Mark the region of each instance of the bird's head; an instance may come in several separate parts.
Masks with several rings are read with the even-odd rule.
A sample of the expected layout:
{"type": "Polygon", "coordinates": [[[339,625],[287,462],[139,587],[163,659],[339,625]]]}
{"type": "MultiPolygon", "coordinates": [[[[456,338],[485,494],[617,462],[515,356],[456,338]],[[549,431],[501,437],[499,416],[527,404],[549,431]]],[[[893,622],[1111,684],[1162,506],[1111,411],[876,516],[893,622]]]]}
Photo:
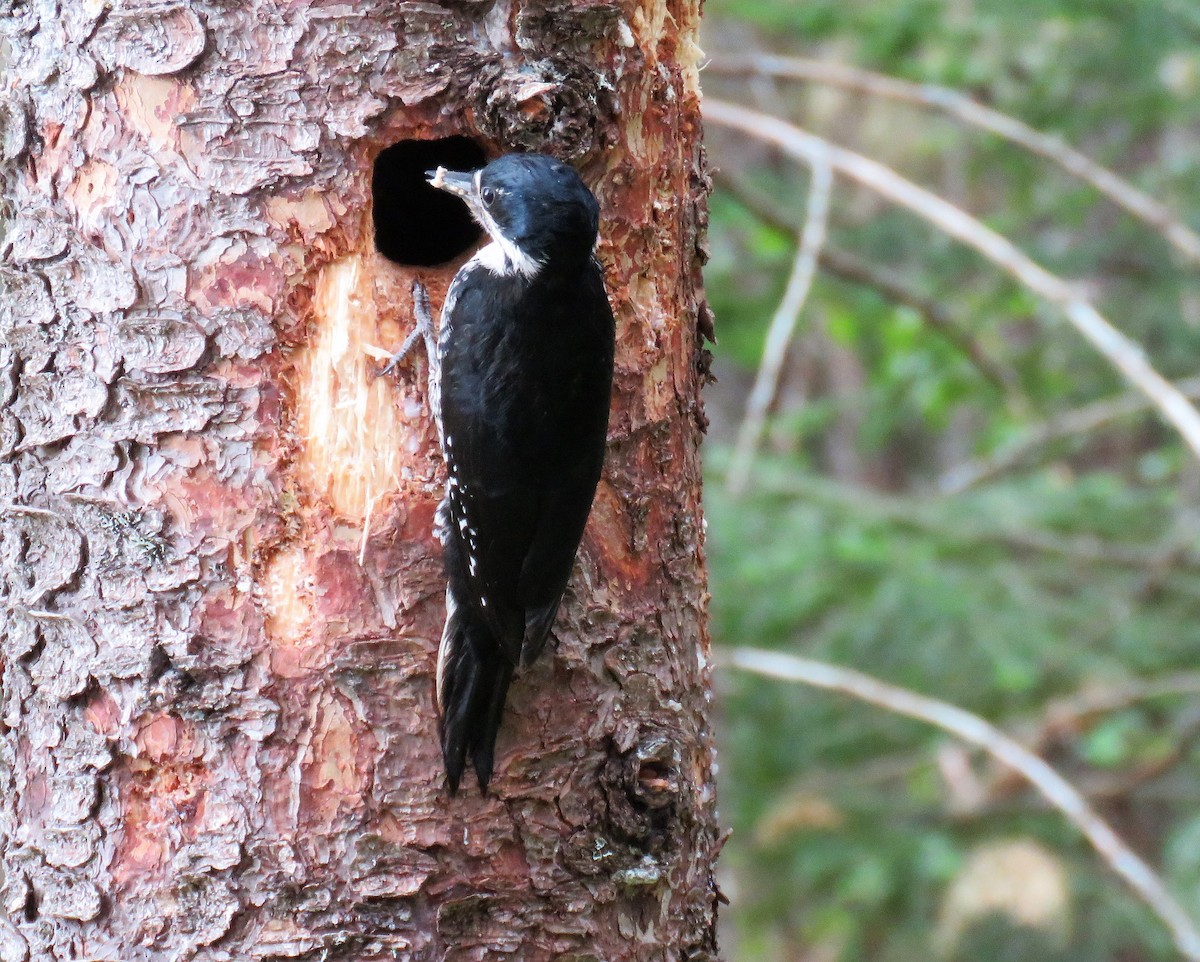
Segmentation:
{"type": "Polygon", "coordinates": [[[431,185],[463,198],[475,218],[502,251],[510,268],[531,277],[550,261],[558,263],[587,260],[597,240],[600,205],[574,169],[553,157],[534,154],[508,154],[473,172],[451,172],[441,167],[427,173],[431,185]]]}

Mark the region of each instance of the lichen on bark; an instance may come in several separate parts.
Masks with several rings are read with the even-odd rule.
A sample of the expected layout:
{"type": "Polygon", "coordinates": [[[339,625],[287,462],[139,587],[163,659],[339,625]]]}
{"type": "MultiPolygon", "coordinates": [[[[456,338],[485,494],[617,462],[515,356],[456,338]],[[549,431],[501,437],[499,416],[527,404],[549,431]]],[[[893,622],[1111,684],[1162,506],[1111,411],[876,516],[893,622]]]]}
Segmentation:
{"type": "Polygon", "coordinates": [[[716,853],[699,460],[702,303],[699,274],[707,182],[699,140],[695,0],[477,0],[384,2],[176,0],[0,0],[8,60],[0,118],[0,178],[11,214],[0,268],[0,959],[529,959],[707,959],[715,956],[712,863],[716,853]],[[514,149],[552,150],[579,166],[605,208],[600,254],[619,323],[617,379],[606,473],[549,655],[517,679],[501,738],[493,796],[446,798],[433,719],[432,674],[442,612],[440,563],[430,529],[442,470],[425,404],[421,361],[397,381],[374,379],[369,350],[396,344],[411,325],[410,282],[419,275],[440,299],[458,263],[419,269],[393,265],[373,249],[371,162],[390,143],[466,134],[491,155],[514,149]]]}

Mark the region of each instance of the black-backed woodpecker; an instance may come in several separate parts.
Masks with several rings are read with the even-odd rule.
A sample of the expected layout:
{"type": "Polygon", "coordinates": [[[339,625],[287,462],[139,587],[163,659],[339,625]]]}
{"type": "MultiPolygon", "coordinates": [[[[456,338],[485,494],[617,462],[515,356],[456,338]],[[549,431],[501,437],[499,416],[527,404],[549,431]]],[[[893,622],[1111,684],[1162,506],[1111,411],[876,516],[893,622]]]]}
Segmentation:
{"type": "Polygon", "coordinates": [[[435,346],[424,288],[415,289],[414,306],[431,355],[429,395],[448,472],[445,494],[437,513],[437,533],[444,547],[447,616],[439,650],[437,677],[441,745],[450,790],[456,793],[468,755],[484,792],[493,772],[495,742],[514,669],[536,659],[544,647],[569,579],[603,466],[614,360],[614,320],[594,252],[599,226],[599,203],[573,168],[551,157],[510,153],[473,172],[430,171],[430,184],[461,197],[491,240],[459,270],[448,289],[435,346]]]}

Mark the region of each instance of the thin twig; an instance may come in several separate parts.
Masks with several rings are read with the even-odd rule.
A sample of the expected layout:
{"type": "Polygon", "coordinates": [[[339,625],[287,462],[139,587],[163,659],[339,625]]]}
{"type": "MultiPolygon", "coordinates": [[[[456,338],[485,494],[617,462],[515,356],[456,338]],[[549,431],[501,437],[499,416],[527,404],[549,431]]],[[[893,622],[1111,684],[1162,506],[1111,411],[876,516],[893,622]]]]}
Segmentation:
{"type": "MultiPolygon", "coordinates": [[[[897,273],[881,265],[873,264],[845,249],[835,246],[827,240],[821,251],[819,262],[822,269],[849,283],[874,290],[885,300],[900,304],[916,312],[927,326],[963,355],[985,381],[999,392],[1014,413],[1027,413],[1031,406],[1020,392],[1017,374],[992,359],[972,336],[958,325],[944,305],[907,284],[897,273]]],[[[715,181],[754,216],[774,230],[794,236],[797,231],[767,198],[761,197],[736,175],[716,170],[713,175],[715,181]]]]}
{"type": "Polygon", "coordinates": [[[1200,672],[1184,672],[1150,679],[1133,678],[1098,687],[1094,686],[1050,701],[1036,724],[1026,723],[1027,733],[1023,741],[1040,746],[1054,734],[1079,727],[1085,720],[1095,716],[1128,708],[1141,702],[1186,695],[1200,695],[1200,672]]]}
{"type": "MultiPolygon", "coordinates": [[[[943,474],[936,485],[945,494],[959,494],[1027,462],[1030,455],[1039,449],[1068,438],[1098,430],[1116,421],[1147,411],[1152,405],[1143,395],[1130,393],[1098,401],[1054,417],[1028,429],[1021,435],[991,454],[954,467],[943,474]]],[[[1190,378],[1176,383],[1176,388],[1189,398],[1200,399],[1200,378],[1190,378]]]]}
{"type": "Polygon", "coordinates": [[[737,439],[728,479],[729,489],[736,494],[744,490],[769,409],[774,400],[788,346],[810,290],[825,239],[833,180],[833,171],[828,157],[819,149],[806,157],[812,171],[805,224],[802,230],[792,271],[783,297],[772,319],[755,382],[748,396],[745,415],[737,439]]]}
{"type": "Polygon", "coordinates": [[[1074,562],[1132,569],[1141,572],[1160,566],[1167,551],[1175,565],[1192,570],[1200,567],[1200,554],[1188,547],[1153,545],[1143,546],[1107,541],[1091,536],[1067,537],[1058,532],[1045,532],[1013,527],[990,527],[962,519],[945,520],[930,511],[930,505],[915,498],[887,495],[842,483],[831,483],[802,472],[789,472],[785,480],[779,480],[760,474],[756,482],[759,490],[766,494],[787,496],[846,512],[858,518],[874,517],[902,527],[924,532],[953,544],[993,544],[1013,551],[1030,552],[1068,559],[1074,562]]]}
{"type": "Polygon", "coordinates": [[[849,282],[872,287],[887,299],[915,311],[928,327],[964,356],[986,381],[999,391],[1013,413],[1026,414],[1030,411],[1030,404],[1020,391],[1019,380],[1015,372],[992,359],[976,339],[958,325],[944,305],[907,285],[895,272],[879,265],[870,263],[850,251],[839,248],[828,248],[820,263],[832,273],[849,282]]]}
{"type": "Polygon", "coordinates": [[[754,674],[840,692],[900,715],[926,722],[982,750],[1022,775],[1040,794],[1085,836],[1099,855],[1168,928],[1181,955],[1190,962],[1200,962],[1200,932],[1155,871],[1128,846],[1071,784],[1040,758],[982,718],[956,706],[912,692],[857,671],[788,654],[739,647],[721,658],[719,662],[754,674]]]}
{"type": "MultiPolygon", "coordinates": [[[[1078,733],[1095,721],[1098,716],[1128,708],[1145,701],[1200,694],[1200,672],[1184,672],[1153,679],[1135,678],[1098,688],[1093,686],[1049,702],[1036,719],[1005,725],[1016,739],[1029,750],[1040,753],[1067,737],[1078,733]]],[[[1200,726],[1191,712],[1184,715],[1185,731],[1173,731],[1169,753],[1132,766],[1131,770],[1078,782],[1081,792],[1088,797],[1110,797],[1133,790],[1137,785],[1160,776],[1187,756],[1192,741],[1200,726]]],[[[1007,771],[986,780],[986,797],[980,800],[980,805],[1012,793],[1017,778],[1007,771]]]]}
{"type": "MultiPolygon", "coordinates": [[[[1055,739],[1074,731],[1099,716],[1150,701],[1175,697],[1200,695],[1200,672],[1186,672],[1149,679],[1129,679],[1098,687],[1094,685],[1050,701],[1034,716],[1026,716],[1004,722],[1004,726],[1020,744],[1030,751],[1041,752],[1055,739]]],[[[805,774],[789,787],[790,796],[825,794],[850,787],[855,790],[876,784],[912,777],[914,772],[933,764],[927,751],[906,751],[868,760],[836,771],[816,770],[805,774]]],[[[1084,796],[1091,798],[1094,792],[1081,786],[1084,796]]],[[[985,785],[989,795],[995,792],[996,784],[985,785]]],[[[990,798],[983,798],[980,806],[992,803],[990,798]]]]}
{"type": "Polygon", "coordinates": [[[981,104],[953,89],[930,84],[919,84],[832,62],[805,58],[757,54],[745,56],[716,57],[705,67],[710,72],[741,76],[782,78],[827,84],[860,93],[938,110],[966,124],[991,132],[1052,162],[1090,185],[1114,203],[1158,232],[1178,251],[1193,262],[1200,263],[1200,235],[1177,218],[1171,209],[1121,177],[1055,137],[1037,130],[1015,118],[981,104]]]}
{"type": "Polygon", "coordinates": [[[1200,414],[1188,399],[1149,364],[1140,346],[1117,329],[1069,283],[1039,265],[1007,239],[946,200],[914,184],[881,163],[831,143],[782,120],[726,102],[706,98],[703,111],[707,121],[726,126],[775,145],[803,161],[813,163],[817,157],[828,157],[836,173],[843,174],[920,216],[949,235],[970,246],[1034,292],[1059,308],[1078,331],[1179,430],[1188,446],[1200,458],[1200,414]]]}

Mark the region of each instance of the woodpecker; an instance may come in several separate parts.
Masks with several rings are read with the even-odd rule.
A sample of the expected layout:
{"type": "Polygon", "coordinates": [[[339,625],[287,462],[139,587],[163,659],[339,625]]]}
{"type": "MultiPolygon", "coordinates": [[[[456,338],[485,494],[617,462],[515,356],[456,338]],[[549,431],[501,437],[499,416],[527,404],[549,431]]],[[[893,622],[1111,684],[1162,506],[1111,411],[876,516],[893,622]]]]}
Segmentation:
{"type": "MultiPolygon", "coordinates": [[[[510,153],[473,172],[429,171],[429,184],[460,197],[491,240],[458,271],[447,292],[435,343],[425,289],[414,287],[414,311],[430,357],[429,396],[447,469],[445,494],[436,514],[436,532],[444,548],[447,614],[439,651],[436,683],[443,757],[450,792],[456,793],[468,756],[484,794],[493,771],[495,742],[514,669],[531,664],[543,650],[568,582],[603,467],[614,359],[614,320],[594,250],[598,235],[600,205],[573,168],[549,156],[510,153]]],[[[419,331],[415,331],[388,368],[401,358],[419,331]]]]}

